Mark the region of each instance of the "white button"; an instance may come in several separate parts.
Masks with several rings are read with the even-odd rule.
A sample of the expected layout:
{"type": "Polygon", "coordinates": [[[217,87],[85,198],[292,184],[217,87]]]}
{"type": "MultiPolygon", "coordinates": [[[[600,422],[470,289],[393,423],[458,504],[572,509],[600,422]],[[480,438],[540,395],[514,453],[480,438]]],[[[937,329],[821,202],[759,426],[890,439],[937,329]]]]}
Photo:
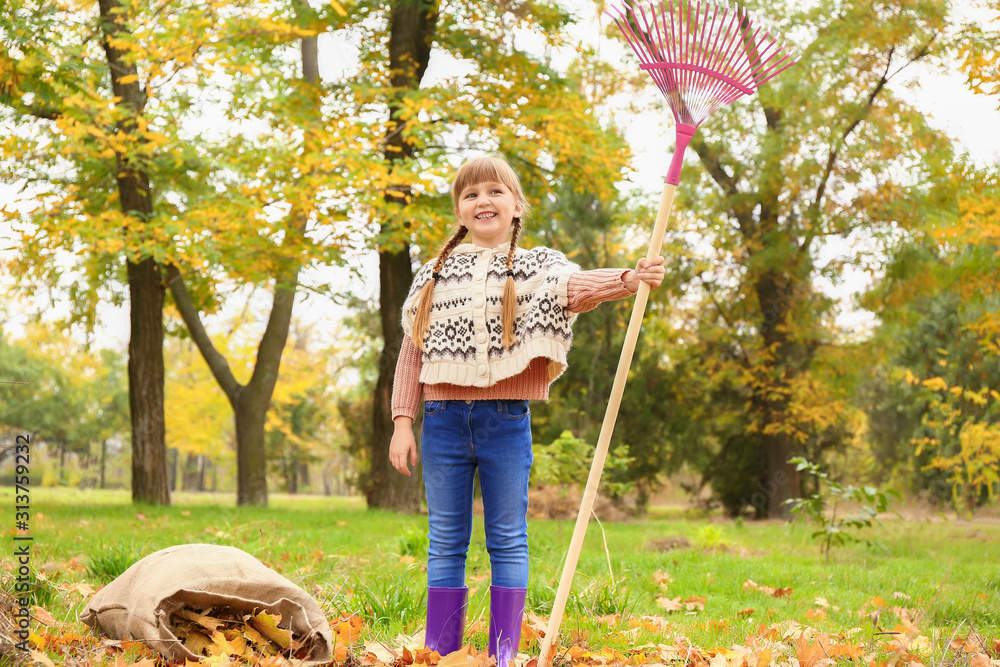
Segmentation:
{"type": "Polygon", "coordinates": [[[477,339],[476,339],[479,344],[484,344],[488,341],[488,337],[486,333],[485,332],[481,332],[477,334],[477,339]]]}
{"type": "Polygon", "coordinates": [[[479,376],[486,376],[488,371],[488,367],[484,364],[480,364],[477,369],[477,372],[479,376]]]}
{"type": "Polygon", "coordinates": [[[483,307],[485,302],[483,297],[476,297],[473,303],[474,307],[478,309],[483,307]]]}
{"type": "Polygon", "coordinates": [[[476,273],[475,275],[474,273],[474,279],[478,282],[482,282],[485,278],[485,273],[476,273]]]}

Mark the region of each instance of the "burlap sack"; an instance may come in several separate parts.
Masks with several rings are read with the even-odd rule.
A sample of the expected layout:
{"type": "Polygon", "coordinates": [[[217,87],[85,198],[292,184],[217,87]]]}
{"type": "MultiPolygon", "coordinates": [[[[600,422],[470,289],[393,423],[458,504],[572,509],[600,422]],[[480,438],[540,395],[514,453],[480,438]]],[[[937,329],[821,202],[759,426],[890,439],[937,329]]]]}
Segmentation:
{"type": "Polygon", "coordinates": [[[306,638],[310,661],[327,662],[331,660],[332,635],[328,622],[316,601],[296,585],[244,551],[233,547],[204,544],[186,544],[167,548],[146,556],[97,593],[80,615],[81,621],[115,639],[141,640],[170,661],[201,658],[187,649],[175,635],[172,626],[172,614],[182,606],[200,612],[210,607],[225,606],[241,613],[269,612],[281,614],[280,626],[306,638]]]}

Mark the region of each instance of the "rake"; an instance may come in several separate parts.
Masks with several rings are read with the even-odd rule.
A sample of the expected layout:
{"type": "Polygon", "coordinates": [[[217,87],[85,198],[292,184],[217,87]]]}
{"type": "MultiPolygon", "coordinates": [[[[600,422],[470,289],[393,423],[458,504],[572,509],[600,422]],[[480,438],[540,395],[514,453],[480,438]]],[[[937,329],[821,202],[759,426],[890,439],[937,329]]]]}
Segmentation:
{"type": "MultiPolygon", "coordinates": [[[[759,86],[795,63],[786,45],[763,29],[756,17],[741,6],[726,2],[703,2],[699,0],[645,0],[604,12],[613,19],[638,57],[641,68],[649,74],[666,99],[676,122],[676,141],[647,255],[650,260],[659,256],[681,171],[685,151],[700,125],[714,113],[745,95],[752,95],[759,86]]],[[[548,667],[592,511],[650,290],[643,281],[638,289],[601,431],[538,663],[540,667],[548,667]]]]}

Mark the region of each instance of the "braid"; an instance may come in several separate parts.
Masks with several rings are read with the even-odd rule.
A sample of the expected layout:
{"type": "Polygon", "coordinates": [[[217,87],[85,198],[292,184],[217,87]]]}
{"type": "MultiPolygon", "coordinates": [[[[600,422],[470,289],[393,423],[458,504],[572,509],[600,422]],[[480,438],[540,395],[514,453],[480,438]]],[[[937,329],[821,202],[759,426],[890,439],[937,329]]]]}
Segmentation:
{"type": "Polygon", "coordinates": [[[521,229],[521,218],[516,216],[513,220],[513,231],[506,262],[507,276],[502,301],[502,316],[503,344],[508,350],[515,340],[514,333],[514,322],[516,314],[516,295],[515,282],[513,276],[513,261],[521,229]]]}
{"type": "Polygon", "coordinates": [[[415,301],[413,308],[413,316],[412,339],[417,347],[422,350],[424,349],[424,337],[429,324],[433,290],[437,277],[446,260],[454,249],[464,238],[469,231],[466,227],[460,226],[458,230],[439,252],[433,268],[432,277],[422,288],[415,301]]]}

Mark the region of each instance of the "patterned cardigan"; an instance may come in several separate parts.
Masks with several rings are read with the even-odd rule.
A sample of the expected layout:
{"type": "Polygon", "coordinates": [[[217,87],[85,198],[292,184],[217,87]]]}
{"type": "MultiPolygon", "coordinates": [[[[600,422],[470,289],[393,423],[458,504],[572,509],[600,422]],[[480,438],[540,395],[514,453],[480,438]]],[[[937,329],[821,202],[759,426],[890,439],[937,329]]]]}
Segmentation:
{"type": "MultiPolygon", "coordinates": [[[[515,250],[513,273],[517,296],[514,331],[515,341],[508,351],[502,344],[502,297],[507,275],[506,260],[509,242],[490,249],[465,242],[455,247],[442,268],[433,292],[429,326],[425,334],[420,381],[425,384],[445,383],[473,387],[486,387],[519,374],[537,357],[547,358],[549,382],[558,377],[566,368],[566,356],[572,341],[571,325],[577,316],[567,309],[567,285],[570,275],[581,270],[560,252],[544,247],[515,250]]],[[[416,297],[432,275],[434,259],[420,269],[414,279],[402,313],[404,332],[412,337],[413,305],[416,297]]]]}

